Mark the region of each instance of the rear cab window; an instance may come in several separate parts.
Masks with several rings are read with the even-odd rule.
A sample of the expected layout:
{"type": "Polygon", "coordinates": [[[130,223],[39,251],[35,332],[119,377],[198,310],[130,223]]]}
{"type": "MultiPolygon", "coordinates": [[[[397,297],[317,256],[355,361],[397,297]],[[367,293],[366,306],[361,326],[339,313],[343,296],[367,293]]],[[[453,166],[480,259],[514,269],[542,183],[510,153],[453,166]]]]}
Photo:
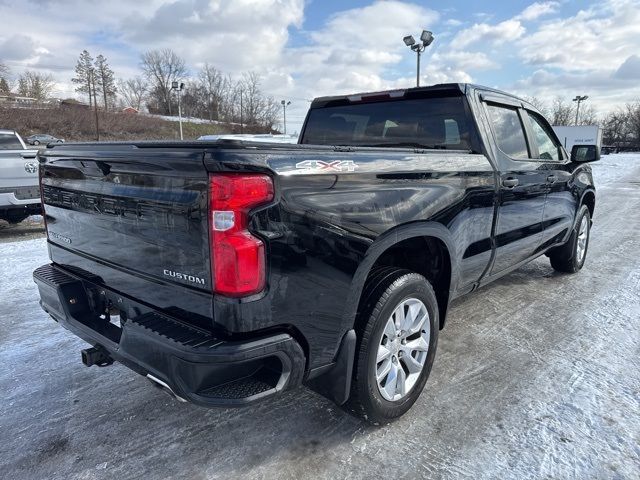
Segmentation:
{"type": "Polygon", "coordinates": [[[462,150],[472,150],[473,138],[475,126],[465,105],[463,96],[401,99],[368,103],[358,102],[310,109],[301,141],[304,144],[384,147],[408,147],[462,150]]]}
{"type": "Polygon", "coordinates": [[[489,118],[493,126],[496,144],[501,151],[513,159],[526,159],[530,158],[524,128],[517,108],[493,104],[487,104],[487,110],[489,114],[489,118]]]}
{"type": "Polygon", "coordinates": [[[23,150],[23,146],[19,139],[15,134],[9,133],[0,133],[0,150],[23,150]]]}

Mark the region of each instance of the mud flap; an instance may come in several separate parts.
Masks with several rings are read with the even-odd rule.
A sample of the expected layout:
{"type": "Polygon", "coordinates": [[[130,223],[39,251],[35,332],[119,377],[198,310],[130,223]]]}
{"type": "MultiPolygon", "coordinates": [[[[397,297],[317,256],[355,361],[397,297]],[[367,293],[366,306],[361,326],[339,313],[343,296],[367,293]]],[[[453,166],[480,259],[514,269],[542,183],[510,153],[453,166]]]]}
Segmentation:
{"type": "Polygon", "coordinates": [[[349,399],[355,357],[356,345],[356,333],[352,328],[343,336],[337,356],[334,365],[327,371],[321,375],[308,381],[307,386],[313,390],[340,405],[344,404],[349,399]]]}

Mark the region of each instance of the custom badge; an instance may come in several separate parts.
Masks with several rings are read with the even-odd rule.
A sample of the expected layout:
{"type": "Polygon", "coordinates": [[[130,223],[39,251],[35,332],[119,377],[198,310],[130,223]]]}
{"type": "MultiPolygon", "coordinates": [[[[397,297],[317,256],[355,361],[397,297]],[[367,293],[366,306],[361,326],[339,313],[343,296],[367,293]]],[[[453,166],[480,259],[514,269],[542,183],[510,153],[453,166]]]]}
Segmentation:
{"type": "Polygon", "coordinates": [[[37,163],[33,162],[26,162],[24,166],[25,171],[29,173],[37,173],[38,169],[38,167],[37,163]]]}

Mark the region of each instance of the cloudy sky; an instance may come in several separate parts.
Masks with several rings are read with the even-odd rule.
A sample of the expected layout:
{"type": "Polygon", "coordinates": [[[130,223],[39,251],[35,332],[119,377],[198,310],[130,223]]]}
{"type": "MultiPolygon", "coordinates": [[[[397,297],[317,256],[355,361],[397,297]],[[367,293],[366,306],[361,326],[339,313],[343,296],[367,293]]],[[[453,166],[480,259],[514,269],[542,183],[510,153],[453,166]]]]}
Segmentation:
{"type": "Polygon", "coordinates": [[[423,28],[434,31],[436,39],[423,58],[422,84],[446,82],[473,82],[547,100],[585,94],[601,113],[640,97],[640,0],[558,1],[497,0],[490,2],[451,0],[424,1],[318,0],[112,0],[101,1],[71,0],[0,0],[0,60],[10,67],[14,75],[26,68],[52,73],[56,79],[58,96],[75,95],[70,81],[78,54],[86,47],[94,56],[101,53],[107,57],[119,77],[138,75],[140,52],[169,46],[185,58],[193,73],[206,61],[233,75],[250,69],[262,74],[264,92],[293,101],[288,114],[292,130],[300,126],[311,97],[410,86],[415,83],[415,56],[401,41],[405,34],[419,35],[423,28]]]}

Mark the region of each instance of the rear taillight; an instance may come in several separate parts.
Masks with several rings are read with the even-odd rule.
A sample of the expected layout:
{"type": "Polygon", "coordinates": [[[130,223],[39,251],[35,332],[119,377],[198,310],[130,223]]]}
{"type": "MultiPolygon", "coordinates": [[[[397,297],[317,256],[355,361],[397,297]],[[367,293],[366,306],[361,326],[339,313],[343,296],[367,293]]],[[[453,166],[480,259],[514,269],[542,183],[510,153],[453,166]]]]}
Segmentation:
{"type": "Polygon", "coordinates": [[[211,264],[213,287],[215,293],[233,297],[252,295],[263,290],[266,282],[266,262],[263,242],[248,231],[248,213],[251,209],[272,201],[274,194],[273,182],[269,176],[260,174],[225,174],[210,175],[210,216],[211,264]]]}

